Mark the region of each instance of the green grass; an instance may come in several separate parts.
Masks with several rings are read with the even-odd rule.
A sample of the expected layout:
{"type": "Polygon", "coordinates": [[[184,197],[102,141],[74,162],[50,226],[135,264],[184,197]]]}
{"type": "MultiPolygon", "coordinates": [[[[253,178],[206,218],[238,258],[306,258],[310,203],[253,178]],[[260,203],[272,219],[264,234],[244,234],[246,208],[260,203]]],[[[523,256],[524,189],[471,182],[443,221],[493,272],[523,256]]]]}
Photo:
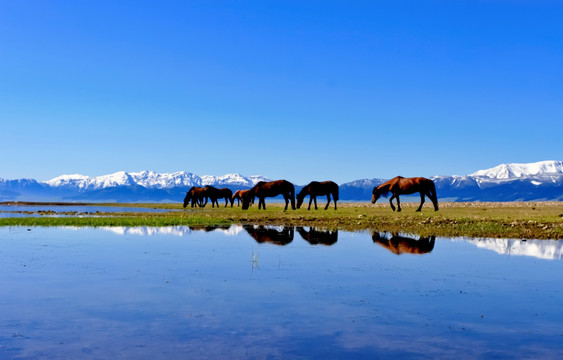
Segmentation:
{"type": "MultiPolygon", "coordinates": [[[[367,203],[340,203],[337,212],[332,208],[323,211],[324,203],[317,211],[304,208],[284,212],[281,204],[267,203],[267,210],[258,210],[256,205],[245,212],[238,207],[197,208],[179,211],[151,213],[105,213],[98,217],[46,217],[0,218],[0,226],[165,226],[190,225],[265,224],[299,226],[314,226],[329,229],[354,230],[371,230],[395,232],[404,232],[422,235],[482,237],[497,237],[539,239],[563,239],[563,202],[526,202],[524,203],[441,203],[439,212],[434,212],[430,205],[424,207],[422,212],[414,212],[418,204],[404,203],[402,213],[393,212],[387,203],[379,203],[374,205],[367,203]]],[[[181,204],[102,204],[107,206],[148,207],[162,209],[182,209],[181,204]]]]}

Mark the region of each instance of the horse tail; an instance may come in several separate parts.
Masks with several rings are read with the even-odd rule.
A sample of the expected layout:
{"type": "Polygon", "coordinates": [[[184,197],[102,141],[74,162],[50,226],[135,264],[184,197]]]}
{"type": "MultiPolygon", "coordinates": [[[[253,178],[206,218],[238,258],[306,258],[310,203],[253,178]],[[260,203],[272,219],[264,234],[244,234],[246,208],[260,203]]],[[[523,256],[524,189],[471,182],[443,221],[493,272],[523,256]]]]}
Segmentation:
{"type": "Polygon", "coordinates": [[[432,193],[435,198],[436,196],[436,189],[434,181],[430,180],[429,181],[429,189],[431,193],[432,193]]]}
{"type": "Polygon", "coordinates": [[[339,199],[339,187],[340,186],[336,185],[335,190],[333,194],[333,197],[334,201],[338,201],[339,199]]]}
{"type": "Polygon", "coordinates": [[[429,180],[430,184],[429,186],[429,190],[432,195],[431,201],[433,202],[435,210],[436,212],[438,209],[438,201],[435,184],[433,180],[429,180]]]}
{"type": "Polygon", "coordinates": [[[288,186],[290,191],[289,192],[290,199],[292,208],[292,210],[294,210],[296,209],[295,204],[295,189],[294,185],[290,182],[288,182],[289,186],[288,186]]]}

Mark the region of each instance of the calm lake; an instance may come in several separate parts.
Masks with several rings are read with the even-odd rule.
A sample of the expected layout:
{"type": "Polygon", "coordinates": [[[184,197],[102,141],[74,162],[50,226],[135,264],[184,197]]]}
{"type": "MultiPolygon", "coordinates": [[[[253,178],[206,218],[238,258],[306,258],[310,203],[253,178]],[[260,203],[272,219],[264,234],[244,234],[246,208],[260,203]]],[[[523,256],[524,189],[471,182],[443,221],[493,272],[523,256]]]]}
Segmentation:
{"type": "Polygon", "coordinates": [[[78,228],[0,227],[0,359],[101,359],[118,358],[157,359],[240,358],[250,359],[359,358],[403,358],[424,359],[447,358],[526,358],[559,359],[563,357],[563,241],[447,238],[430,238],[382,233],[323,232],[308,228],[234,226],[223,228],[168,227],[164,228],[78,228]]]}
{"type": "Polygon", "coordinates": [[[73,212],[94,215],[98,212],[105,213],[130,212],[160,212],[179,211],[181,210],[161,209],[134,207],[100,206],[91,205],[0,205],[0,218],[5,217],[22,217],[55,216],[66,216],[67,213],[73,212]],[[39,213],[40,212],[54,212],[43,215],[39,213]]]}

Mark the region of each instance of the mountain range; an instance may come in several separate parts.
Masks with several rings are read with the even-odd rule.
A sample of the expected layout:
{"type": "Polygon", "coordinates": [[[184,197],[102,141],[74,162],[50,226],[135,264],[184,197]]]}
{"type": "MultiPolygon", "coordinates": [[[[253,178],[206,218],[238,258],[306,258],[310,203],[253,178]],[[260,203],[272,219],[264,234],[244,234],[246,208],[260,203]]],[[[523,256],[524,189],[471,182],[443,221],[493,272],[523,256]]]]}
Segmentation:
{"type": "MultiPolygon", "coordinates": [[[[233,190],[250,188],[260,181],[270,181],[262,176],[243,176],[239,174],[229,174],[222,176],[200,176],[184,171],[172,173],[157,173],[152,171],[132,172],[121,171],[112,174],[92,177],[77,174],[73,175],[63,175],[44,182],[31,179],[18,179],[14,180],[0,179],[0,201],[68,201],[111,202],[181,202],[186,191],[192,186],[211,185],[217,187],[228,187],[233,190]]],[[[540,161],[540,162],[521,164],[517,163],[500,165],[489,169],[481,170],[468,175],[434,176],[430,178],[436,183],[438,197],[442,201],[520,201],[563,200],[563,161],[540,161]]],[[[372,189],[388,179],[373,178],[357,180],[340,185],[340,199],[346,201],[370,201],[372,189]]],[[[295,186],[297,191],[305,184],[295,186]]]]}

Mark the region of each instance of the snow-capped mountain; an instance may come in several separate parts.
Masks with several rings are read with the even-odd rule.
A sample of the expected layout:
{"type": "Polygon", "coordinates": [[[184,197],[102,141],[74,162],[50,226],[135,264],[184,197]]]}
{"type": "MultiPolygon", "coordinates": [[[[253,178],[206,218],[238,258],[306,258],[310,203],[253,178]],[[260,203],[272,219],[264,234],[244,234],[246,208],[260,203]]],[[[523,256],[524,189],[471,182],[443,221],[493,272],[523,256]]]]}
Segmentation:
{"type": "Polygon", "coordinates": [[[493,179],[510,179],[534,176],[545,176],[554,175],[559,176],[563,174],[563,161],[539,161],[541,162],[529,163],[521,163],[503,164],[489,169],[481,170],[469,175],[475,177],[485,177],[493,179]]]}
{"type": "MultiPolygon", "coordinates": [[[[152,171],[130,172],[121,171],[111,174],[93,177],[82,175],[63,175],[45,182],[39,182],[33,179],[4,180],[0,178],[0,201],[95,201],[118,202],[180,202],[189,187],[211,185],[218,187],[229,187],[232,191],[251,187],[260,181],[270,181],[261,175],[245,176],[237,174],[229,174],[221,176],[200,176],[184,171],[169,173],[157,173],[152,171]]],[[[490,169],[480,170],[469,175],[435,176],[430,178],[436,183],[438,197],[442,201],[502,201],[563,200],[563,161],[541,161],[536,163],[520,164],[503,164],[490,169]]],[[[374,186],[381,184],[387,179],[374,178],[357,180],[340,185],[340,200],[369,201],[374,186]]],[[[300,186],[296,183],[296,191],[300,191],[300,186]]]]}
{"type": "Polygon", "coordinates": [[[239,174],[229,174],[221,176],[199,176],[185,171],[170,173],[157,173],[152,171],[132,172],[127,172],[121,171],[111,174],[94,177],[92,177],[77,174],[73,175],[63,175],[45,182],[48,186],[57,187],[75,188],[80,191],[96,190],[114,187],[122,187],[141,186],[148,189],[170,189],[176,187],[184,187],[214,185],[227,185],[243,187],[251,187],[260,181],[269,181],[267,178],[257,175],[246,177],[239,174]]]}

